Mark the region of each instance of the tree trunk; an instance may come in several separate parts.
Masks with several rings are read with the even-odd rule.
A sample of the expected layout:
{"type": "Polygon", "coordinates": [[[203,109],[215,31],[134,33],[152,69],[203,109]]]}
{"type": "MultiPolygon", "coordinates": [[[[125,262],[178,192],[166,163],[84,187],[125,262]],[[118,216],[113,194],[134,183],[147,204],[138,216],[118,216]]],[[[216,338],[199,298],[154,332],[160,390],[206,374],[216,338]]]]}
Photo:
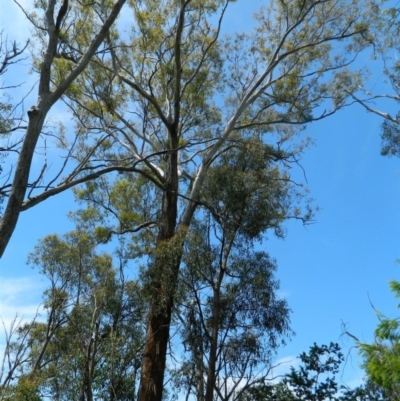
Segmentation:
{"type": "Polygon", "coordinates": [[[213,401],[214,390],[215,380],[215,372],[217,356],[218,338],[219,329],[220,307],[220,286],[222,279],[223,275],[220,271],[220,276],[218,281],[215,285],[214,292],[213,306],[212,329],[211,341],[209,355],[209,360],[207,372],[207,381],[206,388],[205,401],[213,401]]]}
{"type": "Polygon", "coordinates": [[[177,146],[176,135],[170,135],[171,145],[172,150],[168,157],[164,184],[165,186],[159,230],[157,241],[157,248],[154,263],[151,267],[154,271],[152,286],[154,293],[150,307],[148,327],[142,365],[141,378],[138,396],[138,401],[162,401],[164,374],[172,310],[182,251],[182,245],[176,235],[178,191],[178,155],[176,150],[177,146]]]}
{"type": "MultiPolygon", "coordinates": [[[[91,42],[87,50],[78,63],[73,69],[62,81],[54,91],[50,91],[51,73],[51,69],[56,50],[59,37],[59,26],[65,14],[65,9],[61,7],[57,19],[57,24],[54,23],[54,11],[56,0],[50,0],[47,5],[46,16],[48,27],[47,33],[49,38],[46,52],[42,60],[39,83],[38,98],[37,104],[28,111],[29,121],[26,133],[20,154],[18,160],[10,193],[4,213],[0,221],[0,258],[1,258],[14,231],[21,211],[28,183],[29,175],[33,157],[37,142],[40,134],[47,114],[51,108],[61,97],[78,76],[82,73],[105,38],[112,24],[113,24],[126,0],[117,0],[107,18],[98,33],[91,42]]],[[[68,4],[66,1],[63,6],[68,4]]]]}
{"type": "Polygon", "coordinates": [[[45,118],[50,107],[41,100],[38,105],[33,107],[28,111],[29,121],[27,131],[19,157],[9,198],[3,216],[0,220],[0,259],[16,226],[19,217],[20,211],[25,195],[29,177],[30,170],[34,153],[38,139],[44,123],[45,118]]]}
{"type": "Polygon", "coordinates": [[[221,252],[224,254],[220,263],[220,268],[218,278],[214,283],[213,290],[213,304],[212,327],[211,341],[209,355],[209,360],[207,372],[207,379],[205,401],[213,401],[214,392],[216,377],[217,349],[218,351],[218,337],[220,329],[220,321],[221,307],[220,303],[221,297],[221,285],[225,275],[228,259],[233,242],[232,239],[225,248],[225,239],[221,245],[222,247],[221,252]]]}

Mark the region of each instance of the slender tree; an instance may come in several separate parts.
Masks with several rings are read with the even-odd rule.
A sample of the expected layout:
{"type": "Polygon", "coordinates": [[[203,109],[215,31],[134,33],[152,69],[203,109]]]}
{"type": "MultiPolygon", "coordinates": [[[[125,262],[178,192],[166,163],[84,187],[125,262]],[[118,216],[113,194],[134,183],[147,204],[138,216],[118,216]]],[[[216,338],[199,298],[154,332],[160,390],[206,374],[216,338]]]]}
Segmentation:
{"type": "MultiPolygon", "coordinates": [[[[37,97],[37,102],[28,111],[28,121],[13,178],[11,187],[7,193],[7,203],[3,214],[0,220],[0,257],[2,256],[17,223],[20,212],[24,209],[23,203],[28,185],[29,176],[34,152],[47,115],[56,102],[63,96],[77,78],[88,65],[93,55],[97,52],[104,41],[111,26],[114,22],[126,0],[119,0],[106,11],[100,14],[97,20],[98,24],[94,24],[93,36],[86,42],[80,40],[79,56],[74,67],[65,72],[60,80],[54,81],[54,65],[57,57],[62,57],[62,50],[64,46],[65,38],[63,31],[66,25],[71,27],[72,21],[68,20],[68,16],[72,13],[71,8],[73,3],[69,5],[69,0],[64,0],[57,11],[57,0],[50,0],[46,2],[38,2],[39,7],[43,10],[43,18],[40,20],[36,18],[36,14],[26,14],[36,28],[40,36],[45,42],[43,57],[36,62],[39,67],[39,79],[37,97]]],[[[78,36],[80,32],[74,32],[74,36],[78,36]]],[[[2,192],[10,186],[6,185],[2,192]]]]}
{"type": "Polygon", "coordinates": [[[98,399],[125,401],[134,399],[143,342],[143,324],[144,304],[140,297],[140,284],[135,280],[127,279],[122,266],[115,268],[110,255],[95,253],[95,243],[88,233],[77,230],[62,237],[53,235],[42,240],[30,256],[30,263],[35,267],[48,279],[49,287],[44,293],[44,309],[46,316],[44,321],[35,320],[19,327],[16,338],[10,342],[8,353],[11,364],[0,388],[3,399],[15,399],[19,394],[28,390],[40,397],[48,396],[56,400],[70,400],[91,401],[98,399]]]}
{"type": "MultiPolygon", "coordinates": [[[[215,165],[211,167],[203,188],[203,206],[197,211],[196,220],[189,231],[183,255],[183,267],[180,274],[175,317],[181,325],[181,331],[185,352],[179,359],[186,361],[174,373],[178,389],[186,386],[187,395],[191,393],[199,400],[214,400],[216,396],[222,400],[236,399],[241,389],[250,387],[268,372],[274,352],[285,336],[289,335],[289,312],[286,302],[275,295],[279,284],[272,278],[275,267],[274,261],[264,252],[254,252],[254,240],[272,228],[278,235],[282,235],[282,223],[288,219],[296,207],[290,199],[299,194],[284,172],[279,170],[279,157],[284,158],[283,154],[277,155],[271,147],[265,146],[259,141],[248,141],[227,151],[215,165]],[[183,375],[188,376],[185,383],[180,379],[183,375]]],[[[306,219],[311,216],[297,216],[306,219]]]]}

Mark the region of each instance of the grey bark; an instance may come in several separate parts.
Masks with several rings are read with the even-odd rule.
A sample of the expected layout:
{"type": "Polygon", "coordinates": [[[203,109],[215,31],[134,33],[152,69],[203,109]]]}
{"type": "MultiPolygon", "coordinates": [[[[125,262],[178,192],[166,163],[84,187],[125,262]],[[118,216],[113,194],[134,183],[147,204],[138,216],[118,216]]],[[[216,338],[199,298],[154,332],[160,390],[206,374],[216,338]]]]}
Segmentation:
{"type": "Polygon", "coordinates": [[[50,0],[46,12],[46,17],[48,29],[48,45],[41,66],[37,103],[28,112],[28,125],[18,161],[11,189],[5,210],[0,222],[0,256],[1,258],[18,222],[19,215],[22,210],[27,187],[34,152],[47,115],[52,107],[66,91],[74,80],[82,73],[105,38],[109,29],[116,19],[126,0],[117,0],[111,12],[86,52],[71,72],[64,78],[53,92],[50,89],[52,64],[54,59],[59,38],[59,29],[65,8],[69,3],[65,0],[58,14],[56,22],[54,20],[54,12],[56,0],[50,0]]]}

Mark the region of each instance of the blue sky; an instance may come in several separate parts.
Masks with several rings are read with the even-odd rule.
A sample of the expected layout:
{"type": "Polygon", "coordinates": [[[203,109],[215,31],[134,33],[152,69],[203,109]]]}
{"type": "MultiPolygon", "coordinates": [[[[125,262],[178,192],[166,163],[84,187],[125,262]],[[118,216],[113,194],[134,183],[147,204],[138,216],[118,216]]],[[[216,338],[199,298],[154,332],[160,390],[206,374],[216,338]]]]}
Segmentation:
{"type": "MultiPolygon", "coordinates": [[[[294,357],[314,343],[339,342],[347,353],[353,345],[351,341],[341,339],[341,321],[345,322],[349,330],[362,340],[371,341],[377,322],[371,303],[379,310],[391,317],[398,316],[397,302],[389,291],[388,280],[400,279],[400,265],[395,264],[400,255],[400,211],[400,159],[380,157],[380,119],[356,104],[326,120],[311,124],[305,133],[313,138],[314,145],[306,152],[302,161],[311,195],[321,210],[317,213],[315,224],[304,227],[297,221],[287,223],[287,237],[282,241],[271,236],[261,246],[278,261],[277,275],[281,282],[281,295],[287,299],[292,310],[292,328],[297,334],[287,346],[280,351],[277,358],[294,357]]],[[[37,310],[44,284],[39,275],[25,264],[27,255],[33,248],[39,238],[55,232],[63,234],[74,227],[66,216],[67,212],[77,207],[73,199],[72,192],[68,192],[47,201],[21,214],[15,233],[0,264],[0,313],[6,324],[17,313],[28,318],[37,310]]],[[[23,27],[24,16],[11,0],[0,0],[0,24],[10,37],[20,41],[29,36],[29,31],[23,27]]],[[[244,0],[231,6],[228,15],[233,30],[251,27],[250,14],[265,2],[261,0],[244,0]]],[[[358,366],[361,360],[352,351],[353,363],[347,365],[343,379],[348,383],[354,383],[363,375],[358,366]]],[[[371,66],[373,73],[369,86],[377,91],[389,91],[380,72],[381,65],[371,66]]],[[[393,111],[393,104],[382,104],[382,108],[393,111]]],[[[366,54],[359,62],[371,64],[366,54]]]]}

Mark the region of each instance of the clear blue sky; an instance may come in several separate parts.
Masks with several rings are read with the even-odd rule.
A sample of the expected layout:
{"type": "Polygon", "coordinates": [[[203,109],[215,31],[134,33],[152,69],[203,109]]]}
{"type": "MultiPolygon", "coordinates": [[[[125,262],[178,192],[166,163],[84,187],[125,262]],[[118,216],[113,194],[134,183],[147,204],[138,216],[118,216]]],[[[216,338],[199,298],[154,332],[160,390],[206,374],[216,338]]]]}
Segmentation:
{"type": "MultiPolygon", "coordinates": [[[[322,210],[317,214],[315,224],[304,227],[297,221],[287,223],[287,236],[284,241],[272,237],[261,245],[278,261],[278,276],[281,282],[281,295],[286,297],[292,310],[292,328],[297,334],[287,346],[279,352],[279,358],[297,355],[315,342],[324,343],[337,340],[347,352],[353,343],[340,341],[341,321],[346,322],[350,331],[362,340],[371,341],[377,321],[370,303],[389,316],[398,316],[397,302],[389,291],[388,280],[400,278],[400,266],[394,262],[400,255],[400,159],[380,157],[380,120],[357,105],[344,110],[327,120],[311,124],[305,133],[314,139],[315,145],[306,152],[302,162],[312,197],[322,210]]],[[[7,323],[16,312],[29,318],[37,308],[44,285],[39,275],[24,264],[27,256],[39,238],[54,232],[63,233],[73,228],[65,213],[77,207],[69,191],[22,213],[16,231],[0,264],[0,314],[7,323]]],[[[29,36],[29,31],[21,28],[25,17],[11,0],[0,0],[0,25],[11,38],[21,41],[29,36]]],[[[243,0],[232,6],[228,14],[231,30],[243,30],[251,26],[250,15],[265,1],[259,0],[243,0]]],[[[349,384],[361,376],[355,351],[353,365],[347,365],[344,378],[349,384]]],[[[383,76],[378,72],[381,65],[377,63],[369,86],[383,91],[383,76]]],[[[360,62],[371,63],[366,56],[360,62]]],[[[394,105],[385,104],[386,109],[394,105]]]]}

